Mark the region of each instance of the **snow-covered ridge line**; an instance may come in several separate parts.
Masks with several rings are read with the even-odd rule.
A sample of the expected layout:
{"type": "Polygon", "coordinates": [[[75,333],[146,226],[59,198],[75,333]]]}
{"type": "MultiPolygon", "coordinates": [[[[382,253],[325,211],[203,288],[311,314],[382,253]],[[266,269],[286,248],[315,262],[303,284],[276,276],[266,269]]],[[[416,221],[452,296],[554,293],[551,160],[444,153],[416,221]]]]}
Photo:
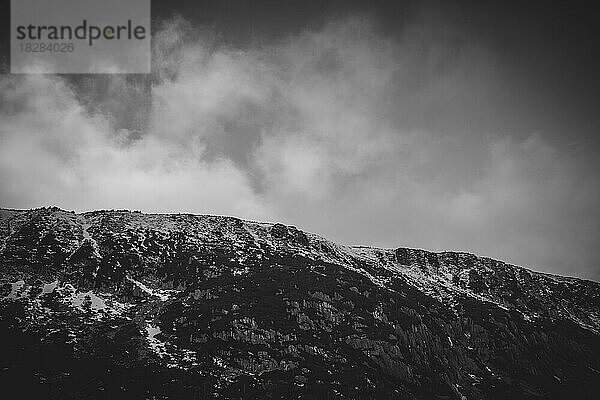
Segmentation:
{"type": "MultiPolygon", "coordinates": [[[[79,224],[84,240],[90,240],[95,252],[98,251],[97,244],[89,230],[103,221],[103,217],[109,216],[116,217],[126,228],[135,230],[152,229],[162,232],[178,232],[185,228],[210,225],[220,222],[226,225],[233,224],[239,224],[255,239],[266,240],[266,235],[270,229],[279,224],[240,219],[236,217],[205,214],[179,213],[144,213],[139,211],[119,210],[104,210],[88,211],[79,213],[61,209],[57,207],[43,207],[32,209],[20,209],[0,208],[0,224],[10,224],[10,230],[4,229],[8,235],[26,220],[25,214],[34,215],[53,214],[56,219],[64,220],[70,224],[79,224]]],[[[311,243],[327,245],[333,250],[336,256],[344,258],[348,257],[373,258],[375,253],[386,254],[392,254],[399,251],[406,251],[424,256],[433,256],[439,259],[448,257],[471,258],[479,260],[485,264],[498,264],[511,268],[522,269],[539,276],[562,282],[586,282],[599,284],[592,280],[558,275],[544,272],[540,272],[488,257],[482,257],[465,251],[443,251],[435,252],[417,248],[402,247],[394,248],[383,248],[365,245],[348,245],[338,244],[317,234],[299,230],[291,225],[282,225],[287,228],[296,230],[306,236],[311,243]]],[[[7,236],[0,237],[0,245],[4,246],[7,236]]],[[[221,226],[225,231],[228,226],[221,226]]],[[[4,233],[0,229],[0,235],[4,233]]]]}
{"type": "MultiPolygon", "coordinates": [[[[132,211],[124,209],[98,210],[79,212],[66,210],[56,207],[43,207],[32,209],[22,209],[0,208],[0,224],[5,222],[8,214],[46,213],[51,212],[64,214],[78,217],[84,234],[84,238],[91,238],[87,230],[100,221],[95,221],[95,217],[108,215],[129,217],[127,227],[141,229],[150,228],[168,232],[176,231],[181,227],[182,219],[189,218],[194,219],[185,223],[199,223],[203,224],[217,222],[240,223],[248,228],[249,233],[254,234],[280,224],[272,222],[263,222],[239,218],[234,216],[186,213],[146,213],[139,211],[132,211]]],[[[307,236],[311,242],[326,243],[345,254],[359,254],[364,251],[383,252],[394,252],[398,250],[408,250],[413,252],[434,255],[438,257],[453,255],[467,258],[474,257],[483,261],[488,261],[494,263],[500,263],[513,268],[521,268],[533,273],[562,280],[580,280],[597,283],[592,280],[537,271],[497,259],[485,256],[479,256],[471,252],[446,250],[440,251],[430,251],[425,249],[406,247],[388,248],[365,245],[346,245],[333,242],[317,234],[298,230],[307,236]]],[[[289,228],[297,229],[291,225],[283,225],[289,228]]]]}
{"type": "MultiPolygon", "coordinates": [[[[218,249],[226,250],[231,258],[226,261],[241,267],[231,269],[240,276],[249,272],[246,261],[254,251],[256,260],[263,260],[266,253],[296,257],[313,262],[325,262],[342,266],[365,276],[378,286],[392,289],[393,277],[401,277],[423,292],[443,300],[452,293],[476,298],[481,301],[492,302],[503,308],[519,305],[508,298],[511,289],[503,287],[504,283],[512,281],[536,300],[531,302],[524,296],[520,301],[528,304],[551,303],[557,313],[581,324],[600,326],[600,313],[594,295],[600,292],[600,286],[595,282],[540,273],[492,259],[462,252],[430,252],[425,250],[405,248],[387,249],[370,246],[351,246],[341,245],[315,234],[303,232],[294,226],[246,221],[234,217],[187,214],[147,214],[122,210],[76,213],[54,208],[20,211],[0,209],[0,241],[5,244],[12,232],[30,237],[32,247],[48,238],[73,255],[91,251],[83,247],[87,243],[91,245],[92,257],[98,260],[91,277],[95,281],[100,271],[100,260],[106,262],[110,254],[104,250],[118,243],[120,255],[128,254],[146,262],[150,256],[147,242],[159,250],[153,257],[176,257],[178,250],[173,246],[177,243],[186,243],[197,249],[199,255],[218,249]],[[559,303],[560,298],[570,303],[565,307],[559,303]],[[27,228],[20,233],[21,225],[27,228]]],[[[126,279],[141,295],[167,302],[174,293],[174,289],[158,289],[150,287],[143,271],[129,272],[126,279]]],[[[117,262],[109,261],[108,271],[123,268],[117,262]]],[[[525,315],[534,315],[525,308],[517,308],[525,315]]]]}

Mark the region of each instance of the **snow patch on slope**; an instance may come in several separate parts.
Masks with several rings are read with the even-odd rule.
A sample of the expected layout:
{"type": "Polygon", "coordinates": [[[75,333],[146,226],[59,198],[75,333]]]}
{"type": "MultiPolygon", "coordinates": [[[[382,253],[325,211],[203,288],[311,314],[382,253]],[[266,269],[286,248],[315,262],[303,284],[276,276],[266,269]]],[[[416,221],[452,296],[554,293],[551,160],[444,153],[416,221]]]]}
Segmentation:
{"type": "Polygon", "coordinates": [[[140,290],[151,297],[158,297],[162,301],[167,301],[173,294],[178,292],[178,290],[172,289],[154,289],[150,288],[144,284],[130,277],[125,278],[130,282],[134,284],[140,290]]]}

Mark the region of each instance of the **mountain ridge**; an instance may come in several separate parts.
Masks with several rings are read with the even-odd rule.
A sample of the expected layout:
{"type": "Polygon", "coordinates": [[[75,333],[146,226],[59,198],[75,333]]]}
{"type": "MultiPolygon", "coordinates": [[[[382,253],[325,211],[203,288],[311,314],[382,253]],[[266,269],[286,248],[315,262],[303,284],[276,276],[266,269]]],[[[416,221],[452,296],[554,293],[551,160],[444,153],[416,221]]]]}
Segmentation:
{"type": "Polygon", "coordinates": [[[0,210],[1,326],[9,335],[3,342],[13,344],[4,368],[13,381],[53,377],[61,395],[92,378],[83,373],[57,376],[53,368],[40,372],[17,361],[33,357],[23,344],[28,332],[35,332],[37,355],[51,351],[43,344],[57,332],[62,336],[49,342],[62,347],[70,362],[83,362],[94,371],[98,364],[87,357],[92,353],[113,369],[157,370],[158,387],[123,372],[133,383],[111,387],[106,371],[102,382],[75,394],[73,398],[96,398],[100,392],[118,396],[180,398],[167,377],[175,374],[189,394],[201,398],[261,398],[265,395],[282,398],[527,398],[564,398],[573,392],[586,399],[582,385],[600,388],[600,284],[593,281],[542,273],[465,252],[429,252],[421,249],[344,246],[284,224],[241,220],[235,217],[185,214],[147,214],[123,210],[74,213],[53,207],[28,210],[0,210]],[[129,359],[104,342],[105,335],[125,335],[129,359]],[[103,345],[78,342],[81,336],[103,345]]]}
{"type": "MultiPolygon", "coordinates": [[[[119,212],[124,213],[133,213],[151,216],[174,216],[211,217],[228,218],[245,222],[261,224],[274,225],[278,224],[295,227],[294,225],[271,221],[262,221],[237,217],[233,215],[178,212],[177,213],[165,212],[144,212],[139,210],[119,209],[100,209],[77,212],[73,210],[69,210],[56,206],[44,206],[27,209],[23,208],[0,207],[0,212],[4,211],[29,212],[39,210],[52,210],[83,215],[85,214],[119,212]]],[[[391,247],[362,244],[347,244],[340,244],[350,248],[363,248],[386,251],[392,251],[401,248],[417,251],[441,255],[442,254],[461,254],[499,262],[513,267],[525,269],[534,273],[549,276],[554,276],[569,279],[575,279],[600,284],[600,282],[595,279],[537,270],[530,266],[525,266],[498,258],[493,256],[481,255],[475,252],[464,250],[444,250],[434,251],[423,247],[399,246],[391,247]]],[[[321,234],[309,233],[324,239],[333,242],[321,234]]]]}

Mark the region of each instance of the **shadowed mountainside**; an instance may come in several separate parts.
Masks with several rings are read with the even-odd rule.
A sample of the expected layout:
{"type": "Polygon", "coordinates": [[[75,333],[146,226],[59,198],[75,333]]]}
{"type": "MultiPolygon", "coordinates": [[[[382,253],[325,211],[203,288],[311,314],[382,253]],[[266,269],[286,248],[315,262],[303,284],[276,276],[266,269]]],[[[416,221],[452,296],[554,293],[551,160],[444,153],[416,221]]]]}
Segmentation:
{"type": "Polygon", "coordinates": [[[54,208],[28,210],[0,210],[0,381],[4,391],[15,391],[23,398],[90,399],[104,398],[235,399],[299,398],[314,399],[593,399],[600,390],[600,285],[596,282],[545,274],[465,253],[341,246],[291,226],[244,221],[236,218],[182,214],[161,215],[124,211],[98,211],[79,214],[54,208]]]}

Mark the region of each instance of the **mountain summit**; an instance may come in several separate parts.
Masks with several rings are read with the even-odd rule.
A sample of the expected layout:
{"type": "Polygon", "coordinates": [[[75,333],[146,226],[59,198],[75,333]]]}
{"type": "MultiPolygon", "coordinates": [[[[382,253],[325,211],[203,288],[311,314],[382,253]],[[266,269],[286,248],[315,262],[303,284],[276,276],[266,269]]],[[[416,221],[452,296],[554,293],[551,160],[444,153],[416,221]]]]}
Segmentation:
{"type": "Polygon", "coordinates": [[[600,283],[540,273],[467,253],[447,252],[437,253],[407,248],[387,249],[339,245],[291,226],[246,221],[230,217],[181,214],[147,214],[125,211],[97,211],[79,214],[54,208],[29,210],[0,210],[0,382],[3,392],[14,391],[22,398],[95,399],[526,399],[595,398],[600,391],[600,283]]]}

